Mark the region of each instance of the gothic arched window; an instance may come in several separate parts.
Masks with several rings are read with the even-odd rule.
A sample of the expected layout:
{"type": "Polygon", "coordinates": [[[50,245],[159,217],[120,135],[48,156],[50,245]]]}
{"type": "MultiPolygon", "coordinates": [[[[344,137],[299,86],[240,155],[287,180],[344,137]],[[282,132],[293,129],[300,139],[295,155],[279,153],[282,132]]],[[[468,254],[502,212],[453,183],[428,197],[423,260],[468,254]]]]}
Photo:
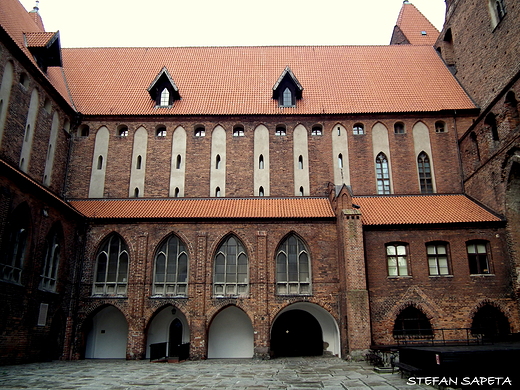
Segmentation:
{"type": "Polygon", "coordinates": [[[390,185],[390,179],[388,161],[386,155],[380,152],[376,158],[376,170],[377,190],[378,194],[391,194],[390,185]]]}
{"type": "Polygon", "coordinates": [[[177,236],[173,235],[163,242],[157,251],[155,257],[155,262],[153,292],[154,295],[162,295],[183,296],[187,296],[188,272],[188,255],[184,244],[177,236]]]}
{"type": "Polygon", "coordinates": [[[214,282],[213,284],[215,296],[236,296],[245,295],[249,292],[248,257],[243,245],[236,237],[231,235],[222,242],[217,251],[214,260],[214,282]]]}
{"type": "Polygon", "coordinates": [[[113,234],[105,239],[97,253],[94,281],[93,295],[126,295],[128,280],[129,255],[127,246],[119,235],[113,234]]]}
{"type": "Polygon", "coordinates": [[[40,288],[44,290],[51,291],[56,291],[57,280],[60,257],[60,249],[59,236],[57,231],[53,231],[47,238],[46,243],[44,264],[43,271],[41,275],[41,279],[40,288]]]}
{"type": "Polygon", "coordinates": [[[433,193],[433,188],[432,175],[430,161],[428,156],[425,152],[421,152],[418,157],[417,161],[420,186],[421,193],[433,193]]]}
{"type": "Polygon", "coordinates": [[[276,273],[277,293],[280,294],[306,295],[311,293],[311,281],[310,258],[308,250],[302,240],[295,235],[291,235],[282,242],[277,251],[276,258],[276,273]]]}

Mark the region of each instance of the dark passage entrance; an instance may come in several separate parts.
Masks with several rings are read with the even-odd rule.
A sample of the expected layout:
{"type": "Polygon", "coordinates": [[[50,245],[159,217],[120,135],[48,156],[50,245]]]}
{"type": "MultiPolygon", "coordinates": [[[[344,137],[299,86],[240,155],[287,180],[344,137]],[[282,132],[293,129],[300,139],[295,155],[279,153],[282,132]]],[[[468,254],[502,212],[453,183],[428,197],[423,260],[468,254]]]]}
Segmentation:
{"type": "Polygon", "coordinates": [[[177,318],[171,322],[169,330],[169,357],[179,357],[181,344],[182,344],[182,336],[183,330],[181,321],[177,318]]]}
{"type": "Polygon", "coordinates": [[[318,356],[323,354],[323,343],[322,330],[318,321],[308,312],[301,310],[292,310],[281,314],[275,322],[272,329],[271,336],[271,351],[275,357],[307,356],[318,356]]]}

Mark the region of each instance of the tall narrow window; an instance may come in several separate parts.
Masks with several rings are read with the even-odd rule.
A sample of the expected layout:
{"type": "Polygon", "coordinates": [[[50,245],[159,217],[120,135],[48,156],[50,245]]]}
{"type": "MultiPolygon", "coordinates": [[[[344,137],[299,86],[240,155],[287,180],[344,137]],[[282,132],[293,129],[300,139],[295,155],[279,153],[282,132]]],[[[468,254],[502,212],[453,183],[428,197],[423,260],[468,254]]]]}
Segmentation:
{"type": "Polygon", "coordinates": [[[221,197],[221,192],[220,187],[217,187],[215,190],[215,197],[221,197]]]}
{"type": "Polygon", "coordinates": [[[160,102],[160,106],[169,106],[170,104],[170,93],[167,88],[164,88],[161,93],[160,102]]]}
{"type": "Polygon", "coordinates": [[[221,167],[221,159],[220,155],[218,155],[216,156],[215,165],[215,169],[220,169],[221,167]]]}
{"type": "Polygon", "coordinates": [[[490,130],[494,141],[498,141],[499,139],[498,128],[495,114],[491,113],[486,116],[486,117],[484,121],[485,125],[487,125],[490,130]]]}
{"type": "Polygon", "coordinates": [[[338,166],[341,170],[343,167],[343,155],[340,153],[338,156],[338,166]]]}
{"type": "Polygon", "coordinates": [[[134,197],[138,198],[139,196],[139,189],[137,186],[134,190],[134,197]]]}
{"type": "Polygon", "coordinates": [[[482,240],[475,240],[467,243],[467,250],[470,272],[472,274],[491,274],[490,263],[489,242],[482,240]]]}
{"type": "Polygon", "coordinates": [[[51,291],[56,291],[57,279],[60,256],[60,247],[58,239],[58,235],[55,231],[46,239],[45,255],[43,271],[41,277],[40,288],[44,290],[51,291]]]}
{"type": "Polygon", "coordinates": [[[429,275],[434,276],[449,275],[448,257],[448,253],[447,244],[442,242],[438,242],[434,243],[428,243],[426,246],[428,262],[429,271],[429,275]]]}
{"type": "Polygon", "coordinates": [[[264,169],[264,159],[263,155],[260,155],[259,158],[259,166],[258,164],[259,169],[264,169]]]}
{"type": "Polygon", "coordinates": [[[292,93],[291,91],[288,87],[284,89],[283,95],[283,99],[282,106],[286,107],[290,107],[293,106],[293,102],[292,93]]]}
{"type": "Polygon", "coordinates": [[[128,280],[128,273],[129,259],[128,248],[120,236],[113,234],[104,241],[99,250],[96,257],[96,262],[94,282],[93,295],[126,295],[128,280]]]}
{"type": "Polygon", "coordinates": [[[155,264],[153,292],[154,295],[187,296],[188,276],[188,255],[184,244],[177,236],[173,235],[163,242],[157,251],[155,257],[155,264]]]}
{"type": "Polygon", "coordinates": [[[137,158],[136,165],[136,169],[141,169],[142,167],[142,157],[140,154],[137,158]]]}
{"type": "Polygon", "coordinates": [[[248,266],[248,257],[242,243],[235,236],[230,236],[219,246],[214,259],[214,295],[219,296],[239,296],[247,294],[249,285],[248,266]]]}
{"type": "Polygon", "coordinates": [[[420,186],[421,193],[433,193],[433,184],[432,179],[431,168],[429,158],[425,152],[421,152],[418,157],[417,163],[418,165],[418,170],[420,186]]]}
{"type": "Polygon", "coordinates": [[[179,197],[180,191],[178,187],[176,187],[174,192],[174,196],[175,198],[179,197]]]}
{"type": "Polygon", "coordinates": [[[304,189],[302,185],[299,189],[299,196],[304,196],[304,189]]]}
{"type": "Polygon", "coordinates": [[[402,243],[391,243],[386,245],[386,252],[388,271],[388,276],[408,276],[407,261],[407,248],[406,244],[402,243]]]}
{"type": "Polygon", "coordinates": [[[264,188],[261,186],[259,189],[259,196],[262,196],[263,198],[264,194],[264,188]]]}
{"type": "Polygon", "coordinates": [[[300,155],[298,159],[298,169],[303,169],[303,156],[300,155]]]}
{"type": "Polygon", "coordinates": [[[4,241],[4,252],[2,255],[0,266],[0,279],[16,283],[21,284],[23,266],[25,261],[28,237],[28,228],[23,218],[19,218],[13,220],[13,224],[9,229],[6,236],[3,236],[8,239],[4,241]]]}
{"type": "Polygon", "coordinates": [[[378,194],[391,194],[390,187],[390,179],[389,172],[388,161],[384,153],[380,153],[376,158],[376,170],[377,190],[378,194]]]}
{"type": "Polygon", "coordinates": [[[182,158],[180,154],[178,156],[177,154],[176,165],[176,169],[181,169],[182,158]]]}
{"type": "Polygon", "coordinates": [[[291,235],[281,243],[277,251],[276,260],[276,278],[277,294],[306,295],[311,293],[311,273],[309,252],[301,239],[294,235],[291,235]]]}

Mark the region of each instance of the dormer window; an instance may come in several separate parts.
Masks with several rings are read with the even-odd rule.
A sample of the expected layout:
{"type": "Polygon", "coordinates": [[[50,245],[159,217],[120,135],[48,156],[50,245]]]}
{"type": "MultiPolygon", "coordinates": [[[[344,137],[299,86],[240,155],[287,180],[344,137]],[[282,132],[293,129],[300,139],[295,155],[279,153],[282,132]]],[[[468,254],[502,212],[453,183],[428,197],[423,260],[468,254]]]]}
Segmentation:
{"type": "Polygon", "coordinates": [[[294,75],[289,67],[286,67],[277,81],[273,87],[273,98],[278,100],[279,107],[295,107],[297,100],[302,98],[302,93],[303,89],[301,85],[294,75]]]}
{"type": "Polygon", "coordinates": [[[180,100],[180,95],[178,89],[166,67],[163,67],[156,77],[152,82],[148,88],[148,91],[151,97],[155,102],[156,107],[172,107],[175,100],[180,100]]]}
{"type": "Polygon", "coordinates": [[[169,104],[170,98],[170,94],[167,88],[164,88],[161,93],[160,104],[160,106],[167,106],[171,104],[169,104]]]}

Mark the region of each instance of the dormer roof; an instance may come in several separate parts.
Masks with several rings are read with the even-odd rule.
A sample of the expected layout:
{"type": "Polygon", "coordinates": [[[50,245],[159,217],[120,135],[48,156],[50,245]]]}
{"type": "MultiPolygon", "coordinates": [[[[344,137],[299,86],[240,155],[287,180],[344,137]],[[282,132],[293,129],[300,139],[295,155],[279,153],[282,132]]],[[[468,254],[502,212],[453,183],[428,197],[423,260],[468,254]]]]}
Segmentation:
{"type": "Polygon", "coordinates": [[[180,98],[179,90],[167,68],[164,66],[161,70],[156,76],[147,89],[148,92],[153,100],[157,101],[161,92],[165,88],[167,88],[172,97],[173,100],[179,100],[180,98]]]}
{"type": "Polygon", "coordinates": [[[405,44],[433,46],[435,43],[439,35],[439,31],[433,25],[415,6],[408,1],[404,1],[397,20],[392,36],[390,44],[395,45],[405,44]]]}
{"type": "Polygon", "coordinates": [[[299,81],[291,70],[289,66],[287,66],[282,73],[276,82],[273,87],[273,98],[277,99],[283,91],[284,87],[290,84],[294,88],[297,100],[302,98],[303,88],[299,81]]]}
{"type": "Polygon", "coordinates": [[[39,67],[46,73],[48,67],[55,66],[62,66],[61,49],[59,36],[59,32],[26,32],[24,34],[25,44],[35,59],[39,67]]]}

